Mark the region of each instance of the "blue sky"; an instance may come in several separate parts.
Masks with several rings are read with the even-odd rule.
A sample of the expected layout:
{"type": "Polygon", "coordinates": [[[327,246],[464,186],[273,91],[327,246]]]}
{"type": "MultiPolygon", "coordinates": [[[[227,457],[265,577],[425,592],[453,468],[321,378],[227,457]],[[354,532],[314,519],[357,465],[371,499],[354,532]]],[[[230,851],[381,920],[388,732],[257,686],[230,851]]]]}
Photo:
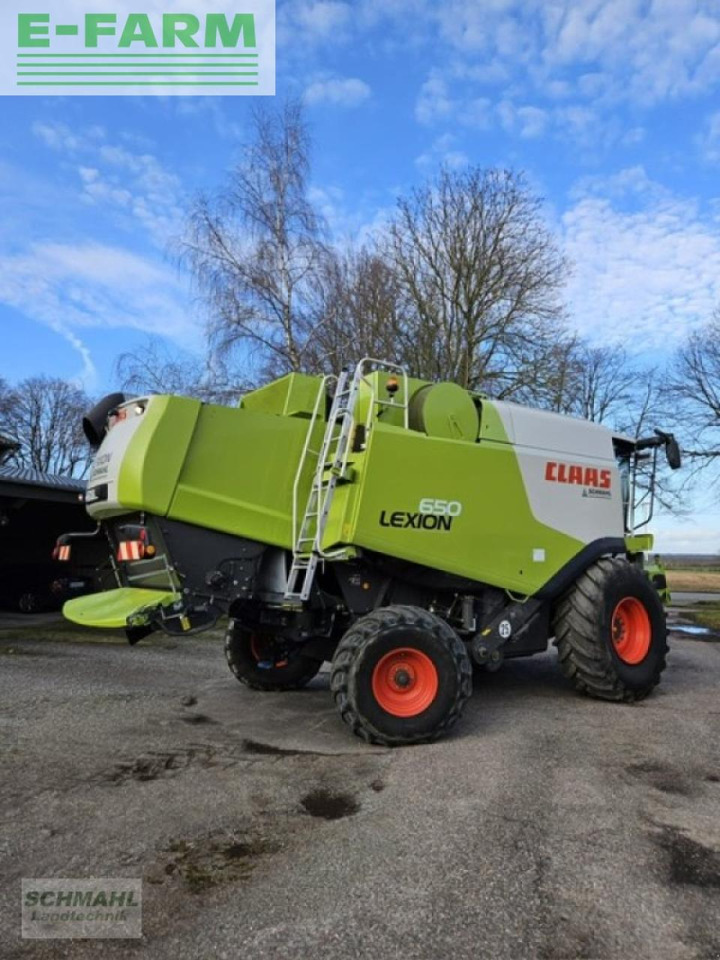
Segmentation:
{"type": "MultiPolygon", "coordinates": [[[[289,0],[278,4],[277,93],[304,97],[315,140],[313,192],[338,238],[358,239],[392,208],[395,198],[445,163],[452,167],[472,163],[521,167],[546,201],[547,219],[575,268],[566,293],[572,321],[582,333],[600,343],[619,341],[648,363],[660,363],[689,330],[705,321],[720,300],[720,17],[716,3],[676,0],[653,2],[585,0],[445,0],[289,0]]],[[[219,186],[245,133],[252,97],[27,97],[0,99],[0,330],[0,375],[12,381],[38,372],[77,378],[93,393],[111,389],[114,357],[152,332],[191,352],[202,348],[202,316],[170,251],[188,203],[198,190],[219,186]]],[[[700,500],[701,515],[693,522],[661,521],[663,549],[720,549],[720,517],[700,500]]]]}

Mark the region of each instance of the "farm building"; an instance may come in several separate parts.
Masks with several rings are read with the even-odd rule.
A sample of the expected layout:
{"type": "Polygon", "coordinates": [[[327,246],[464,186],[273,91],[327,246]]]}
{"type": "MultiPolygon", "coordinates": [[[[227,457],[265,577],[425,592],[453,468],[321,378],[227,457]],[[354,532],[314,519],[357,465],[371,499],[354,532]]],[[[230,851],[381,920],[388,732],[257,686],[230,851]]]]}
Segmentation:
{"type": "Polygon", "coordinates": [[[68,530],[93,531],[94,525],[85,511],[82,499],[85,482],[67,477],[57,477],[13,465],[11,456],[17,448],[16,444],[0,436],[0,608],[30,612],[58,608],[66,597],[91,590],[97,565],[107,553],[102,544],[83,544],[68,564],[53,560],[52,554],[56,538],[68,530]]]}

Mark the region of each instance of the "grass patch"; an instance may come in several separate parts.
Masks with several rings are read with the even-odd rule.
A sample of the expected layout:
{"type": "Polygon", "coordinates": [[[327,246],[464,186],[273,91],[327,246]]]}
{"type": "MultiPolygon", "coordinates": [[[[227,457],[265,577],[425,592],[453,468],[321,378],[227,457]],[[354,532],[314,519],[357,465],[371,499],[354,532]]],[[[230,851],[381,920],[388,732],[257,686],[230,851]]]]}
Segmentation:
{"type": "Polygon", "coordinates": [[[671,592],[687,592],[720,593],[720,570],[692,569],[673,569],[667,571],[668,586],[671,592]]]}
{"type": "Polygon", "coordinates": [[[706,627],[715,632],[720,632],[720,603],[713,602],[694,609],[692,611],[688,611],[687,616],[692,619],[695,624],[706,627]]]}

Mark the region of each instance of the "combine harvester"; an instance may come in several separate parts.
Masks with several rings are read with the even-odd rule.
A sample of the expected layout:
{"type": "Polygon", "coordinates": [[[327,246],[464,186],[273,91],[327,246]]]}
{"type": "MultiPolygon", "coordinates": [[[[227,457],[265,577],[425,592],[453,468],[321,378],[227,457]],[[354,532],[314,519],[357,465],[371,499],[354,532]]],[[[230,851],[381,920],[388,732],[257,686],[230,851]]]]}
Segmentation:
{"type": "MultiPolygon", "coordinates": [[[[578,690],[605,699],[630,702],[644,697],[658,684],[667,652],[664,607],[642,563],[653,537],[637,533],[636,506],[643,497],[652,501],[658,449],[664,447],[671,467],[679,466],[678,445],[669,433],[635,441],[596,424],[490,399],[452,384],[415,380],[394,364],[367,359],[335,378],[291,374],[246,395],[235,409],[177,396],[107,397],[84,419],[84,430],[96,453],[86,495],[87,509],[108,541],[117,588],[67,602],[63,613],[77,624],[124,629],[132,644],[157,629],[175,635],[198,632],[229,616],[225,651],[236,679],[257,691],[296,689],[310,682],[325,661],[332,661],[331,690],[344,722],[365,741],[393,745],[435,740],[456,722],[471,691],[472,663],[495,670],[505,658],[541,653],[554,636],[561,668],[578,690]],[[651,467],[643,494],[636,480],[642,460],[651,467]]],[[[58,541],[65,557],[74,537],[68,533],[58,541]]]]}

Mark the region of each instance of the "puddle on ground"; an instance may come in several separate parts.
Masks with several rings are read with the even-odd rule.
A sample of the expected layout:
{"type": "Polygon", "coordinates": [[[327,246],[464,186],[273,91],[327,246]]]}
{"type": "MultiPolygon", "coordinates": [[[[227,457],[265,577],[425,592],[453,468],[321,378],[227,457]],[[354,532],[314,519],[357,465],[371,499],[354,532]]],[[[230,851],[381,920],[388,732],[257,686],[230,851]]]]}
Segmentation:
{"type": "Polygon", "coordinates": [[[713,849],[695,841],[673,826],[663,826],[660,833],[652,839],[665,851],[668,857],[668,879],[673,885],[707,888],[720,888],[720,853],[713,849]]]}
{"type": "Polygon", "coordinates": [[[351,795],[340,793],[335,793],[322,789],[317,789],[305,795],[301,800],[301,805],[310,816],[330,820],[340,819],[357,813],[360,807],[356,799],[351,795]]]}
{"type": "Polygon", "coordinates": [[[671,628],[673,632],[694,636],[709,636],[711,632],[710,629],[711,628],[693,625],[675,625],[671,628]]]}

